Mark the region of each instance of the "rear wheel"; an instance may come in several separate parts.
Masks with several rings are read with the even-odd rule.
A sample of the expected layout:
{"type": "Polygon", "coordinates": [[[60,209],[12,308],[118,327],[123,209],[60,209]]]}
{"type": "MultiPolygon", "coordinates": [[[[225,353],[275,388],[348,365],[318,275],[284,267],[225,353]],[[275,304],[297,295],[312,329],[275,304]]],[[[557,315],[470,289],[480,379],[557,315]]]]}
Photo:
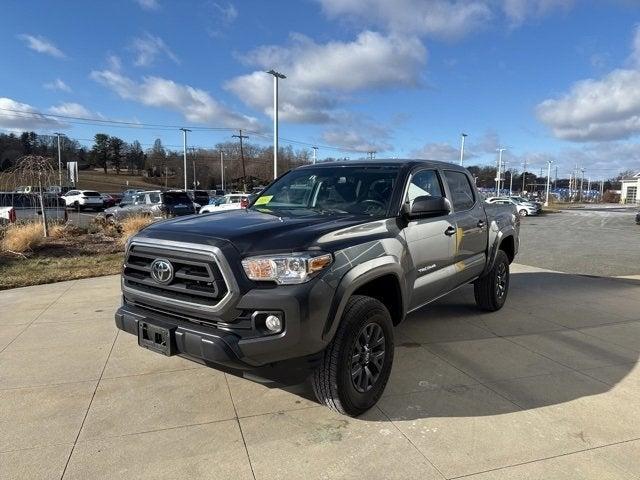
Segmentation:
{"type": "Polygon", "coordinates": [[[321,364],[312,376],[312,383],[315,394],[319,402],[340,413],[351,416],[360,415],[376,404],[383,392],[391,372],[394,351],[393,326],[388,310],[379,300],[365,296],[354,296],[349,299],[336,335],[325,351],[321,364]]]}
{"type": "Polygon", "coordinates": [[[499,250],[496,256],[495,262],[491,270],[484,276],[474,282],[474,292],[476,303],[481,309],[488,311],[497,311],[503,307],[507,297],[509,286],[510,271],[509,270],[509,258],[503,250],[499,250]]]}

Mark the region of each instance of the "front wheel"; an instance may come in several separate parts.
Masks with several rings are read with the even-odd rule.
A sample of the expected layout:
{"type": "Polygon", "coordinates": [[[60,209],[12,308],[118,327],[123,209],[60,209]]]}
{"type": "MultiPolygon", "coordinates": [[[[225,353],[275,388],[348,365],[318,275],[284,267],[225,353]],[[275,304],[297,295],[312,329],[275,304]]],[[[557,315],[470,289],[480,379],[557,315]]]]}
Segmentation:
{"type": "Polygon", "coordinates": [[[392,366],[394,349],[393,326],[388,309],[379,301],[371,297],[355,295],[349,299],[337,331],[334,338],[325,351],[321,364],[312,376],[312,386],[319,402],[340,413],[351,416],[357,416],[365,412],[376,404],[383,392],[390,376],[392,366]]]}
{"type": "Polygon", "coordinates": [[[528,214],[527,210],[523,209],[519,211],[520,216],[524,216],[523,217],[528,215],[528,214]]]}
{"type": "Polygon", "coordinates": [[[476,303],[481,309],[488,311],[495,311],[499,310],[503,307],[507,297],[509,286],[510,273],[509,268],[509,260],[506,254],[503,250],[498,250],[496,257],[495,262],[491,270],[484,276],[478,279],[474,283],[474,292],[476,303]]]}

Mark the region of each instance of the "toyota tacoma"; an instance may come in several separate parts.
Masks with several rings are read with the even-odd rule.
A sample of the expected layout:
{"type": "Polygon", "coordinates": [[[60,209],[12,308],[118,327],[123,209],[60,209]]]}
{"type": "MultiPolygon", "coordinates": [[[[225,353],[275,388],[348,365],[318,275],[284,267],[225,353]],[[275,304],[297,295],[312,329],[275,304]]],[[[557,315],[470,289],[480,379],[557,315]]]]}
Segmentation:
{"type": "Polygon", "coordinates": [[[123,303],[114,316],[118,328],[136,336],[140,346],[165,355],[178,355],[227,372],[276,385],[294,384],[309,378],[319,402],[343,414],[357,416],[373,406],[381,396],[391,373],[394,351],[394,329],[407,315],[461,286],[472,283],[478,308],[494,312],[504,305],[509,289],[509,268],[519,248],[519,217],[513,205],[489,205],[483,202],[468,171],[453,164],[418,160],[378,160],[365,162],[339,162],[306,166],[287,172],[262,191],[247,209],[185,217],[155,223],[141,231],[127,243],[122,278],[123,303]]]}

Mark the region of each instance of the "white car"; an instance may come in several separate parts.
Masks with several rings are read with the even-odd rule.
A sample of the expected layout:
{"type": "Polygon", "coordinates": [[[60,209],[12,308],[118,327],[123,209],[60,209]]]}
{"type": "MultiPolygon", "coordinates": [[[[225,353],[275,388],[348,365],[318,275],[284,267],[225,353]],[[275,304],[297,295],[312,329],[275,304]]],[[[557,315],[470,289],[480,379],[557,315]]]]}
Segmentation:
{"type": "Polygon", "coordinates": [[[103,200],[100,193],[96,191],[86,190],[71,190],[61,196],[68,208],[70,207],[78,209],[85,209],[92,208],[97,210],[103,208],[103,200]]]}
{"type": "Polygon", "coordinates": [[[519,202],[513,198],[503,197],[491,197],[486,199],[486,203],[493,204],[511,204],[515,206],[520,216],[538,215],[538,209],[536,205],[528,202],[519,202]]]}
{"type": "Polygon", "coordinates": [[[238,194],[228,194],[215,202],[217,203],[202,206],[199,211],[200,214],[239,209],[247,207],[255,195],[240,193],[238,194]]]}

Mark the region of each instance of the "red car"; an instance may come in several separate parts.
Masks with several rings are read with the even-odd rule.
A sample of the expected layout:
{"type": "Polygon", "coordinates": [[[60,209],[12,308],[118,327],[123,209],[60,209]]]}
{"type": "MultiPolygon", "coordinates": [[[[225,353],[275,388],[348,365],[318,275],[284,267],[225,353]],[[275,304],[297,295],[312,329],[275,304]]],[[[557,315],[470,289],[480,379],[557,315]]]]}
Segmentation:
{"type": "Polygon", "coordinates": [[[103,208],[109,208],[114,206],[121,200],[112,195],[108,194],[101,194],[101,195],[103,202],[103,208]]]}

